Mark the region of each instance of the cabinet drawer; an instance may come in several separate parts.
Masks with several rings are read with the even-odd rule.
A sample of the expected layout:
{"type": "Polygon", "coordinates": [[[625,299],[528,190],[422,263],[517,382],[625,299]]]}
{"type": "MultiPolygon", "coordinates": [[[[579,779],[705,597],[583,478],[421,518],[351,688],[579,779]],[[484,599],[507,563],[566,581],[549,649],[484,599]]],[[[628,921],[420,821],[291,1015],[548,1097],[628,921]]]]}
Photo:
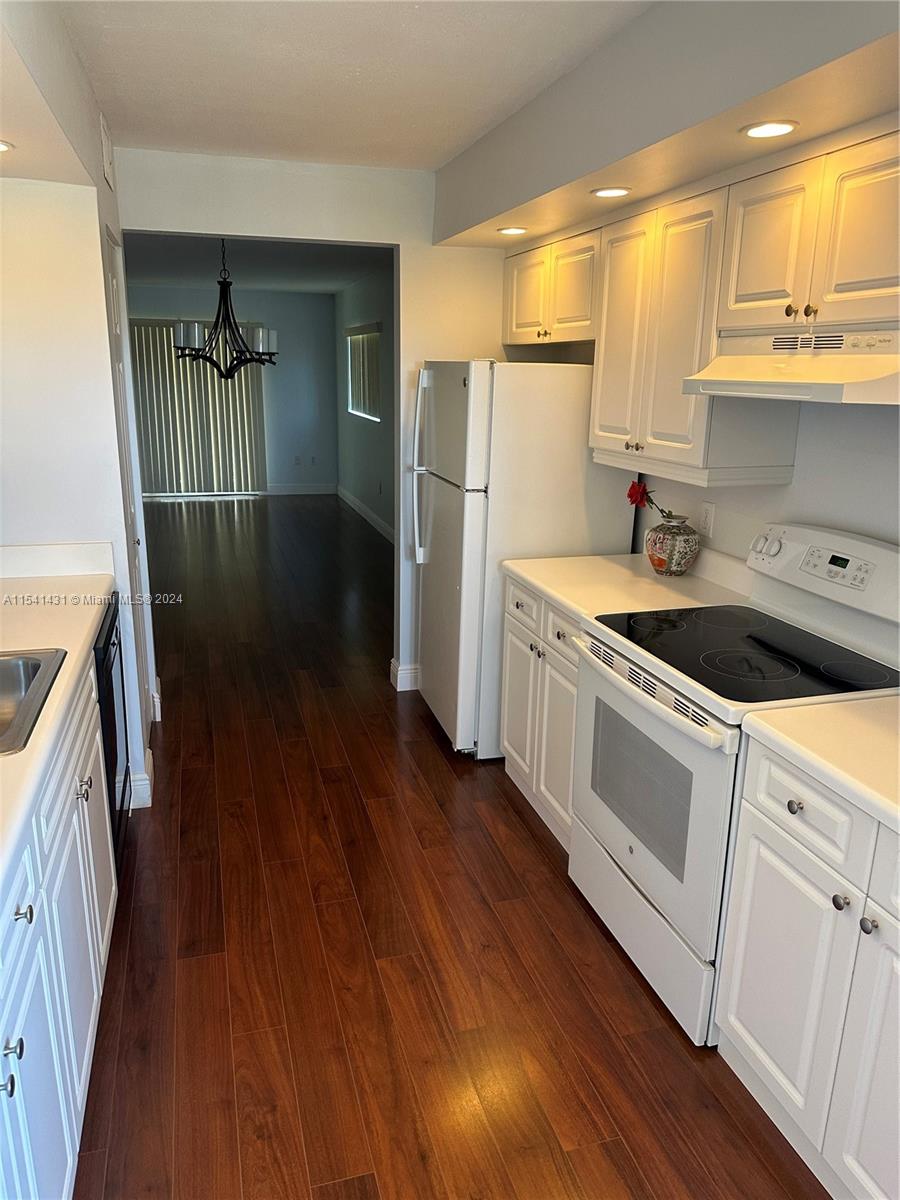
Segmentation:
{"type": "Polygon", "coordinates": [[[874,854],[878,823],[837,794],[762,745],[751,740],[744,791],[745,798],[853,884],[866,890],[874,854]]]}
{"type": "Polygon", "coordinates": [[[7,986],[15,973],[14,969],[22,954],[29,944],[32,923],[24,918],[16,919],[14,914],[25,910],[31,904],[36,918],[41,900],[39,891],[35,850],[29,839],[11,860],[2,889],[0,904],[0,996],[4,995],[7,986]]]}
{"type": "Polygon", "coordinates": [[[39,876],[43,877],[68,805],[74,800],[75,790],[72,774],[73,763],[81,757],[79,742],[85,735],[85,726],[96,704],[96,691],[93,668],[85,671],[41,787],[33,819],[37,845],[39,876]]]}
{"type": "Polygon", "coordinates": [[[579,625],[571,618],[547,606],[545,608],[542,638],[549,646],[570,662],[577,664],[578,659],[577,652],[573,644],[573,639],[579,634],[579,625]]]}
{"type": "Polygon", "coordinates": [[[510,578],[507,584],[507,611],[530,630],[539,634],[540,629],[542,601],[539,597],[510,578]]]}
{"type": "Polygon", "coordinates": [[[900,914],[900,835],[885,825],[879,825],[874,858],[869,886],[869,898],[894,915],[900,914]]]}

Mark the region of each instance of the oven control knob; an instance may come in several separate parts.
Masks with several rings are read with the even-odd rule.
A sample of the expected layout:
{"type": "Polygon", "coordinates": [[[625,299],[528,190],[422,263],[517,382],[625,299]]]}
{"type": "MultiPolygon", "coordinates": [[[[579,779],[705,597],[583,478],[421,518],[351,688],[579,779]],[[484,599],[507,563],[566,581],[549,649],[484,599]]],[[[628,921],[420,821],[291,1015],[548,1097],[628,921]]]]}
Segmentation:
{"type": "Polygon", "coordinates": [[[767,544],[766,551],[767,556],[774,557],[779,554],[783,547],[782,539],[776,538],[767,544]]]}
{"type": "Polygon", "coordinates": [[[751,551],[755,553],[759,553],[763,551],[767,543],[767,539],[765,535],[758,535],[754,540],[751,546],[751,551]]]}

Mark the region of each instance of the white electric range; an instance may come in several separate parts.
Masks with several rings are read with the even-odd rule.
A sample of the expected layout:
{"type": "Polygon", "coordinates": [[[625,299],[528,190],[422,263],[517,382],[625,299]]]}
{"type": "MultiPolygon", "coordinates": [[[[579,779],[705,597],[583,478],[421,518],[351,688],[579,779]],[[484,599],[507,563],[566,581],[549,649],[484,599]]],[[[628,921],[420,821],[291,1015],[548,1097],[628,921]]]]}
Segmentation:
{"type": "Polygon", "coordinates": [[[898,690],[898,547],[833,530],[777,525],[755,537],[747,562],[759,581],[745,603],[599,615],[585,621],[576,645],[579,655],[572,830],[569,867],[571,877],[696,1044],[712,1040],[712,1001],[734,812],[743,764],[741,724],[747,714],[765,709],[896,694],[898,690]]]}

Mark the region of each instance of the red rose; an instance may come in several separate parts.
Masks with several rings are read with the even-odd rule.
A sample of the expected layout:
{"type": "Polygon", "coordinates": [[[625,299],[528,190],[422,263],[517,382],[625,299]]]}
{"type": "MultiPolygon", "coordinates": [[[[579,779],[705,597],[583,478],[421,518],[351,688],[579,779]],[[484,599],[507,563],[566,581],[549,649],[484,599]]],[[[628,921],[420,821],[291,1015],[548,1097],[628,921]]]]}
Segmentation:
{"type": "Polygon", "coordinates": [[[627,499],[630,504],[641,508],[646,507],[648,496],[648,490],[646,485],[642,482],[632,481],[627,492],[627,499]]]}

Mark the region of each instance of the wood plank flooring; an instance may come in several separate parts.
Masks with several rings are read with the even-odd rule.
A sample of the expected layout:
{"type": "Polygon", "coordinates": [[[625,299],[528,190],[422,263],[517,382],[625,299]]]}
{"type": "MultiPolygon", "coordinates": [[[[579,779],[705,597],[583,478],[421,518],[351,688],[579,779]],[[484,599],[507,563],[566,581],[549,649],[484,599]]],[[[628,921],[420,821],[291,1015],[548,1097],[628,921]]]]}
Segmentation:
{"type": "Polygon", "coordinates": [[[133,814],[79,1161],[76,1200],[823,1200],[825,1193],[714,1052],[691,1046],[565,876],[564,856],[497,765],[456,756],[418,694],[391,689],[392,547],[351,510],[330,496],[149,504],[146,515],[153,591],[181,597],[153,609],[164,718],[154,730],[154,808],[133,814]]]}

